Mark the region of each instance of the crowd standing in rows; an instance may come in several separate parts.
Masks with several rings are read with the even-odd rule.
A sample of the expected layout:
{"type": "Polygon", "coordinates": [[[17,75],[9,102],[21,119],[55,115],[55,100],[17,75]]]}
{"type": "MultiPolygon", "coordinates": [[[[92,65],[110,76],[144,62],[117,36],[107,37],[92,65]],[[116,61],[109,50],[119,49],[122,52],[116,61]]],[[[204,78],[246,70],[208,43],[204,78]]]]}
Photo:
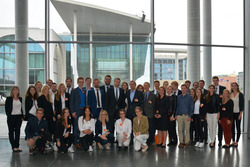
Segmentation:
{"type": "Polygon", "coordinates": [[[63,82],[58,85],[49,78],[44,85],[39,81],[34,85],[29,86],[25,96],[25,113],[22,109],[22,100],[18,86],[13,86],[10,95],[6,100],[5,107],[9,132],[9,139],[13,152],[19,152],[23,151],[19,147],[20,131],[23,120],[28,121],[25,130],[27,145],[31,155],[36,150],[43,154],[46,150],[53,149],[54,151],[73,152],[77,149],[81,149],[87,151],[93,151],[94,143],[101,150],[105,149],[109,151],[114,142],[117,142],[117,151],[126,150],[134,144],[134,150],[145,152],[151,146],[163,147],[170,146],[189,147],[190,144],[195,143],[194,146],[202,148],[208,141],[208,136],[210,139],[210,148],[215,147],[217,127],[218,127],[218,146],[224,148],[237,147],[240,138],[242,113],[244,109],[244,95],[239,91],[239,86],[235,81],[231,85],[231,90],[228,90],[219,84],[219,78],[214,76],[212,82],[207,91],[204,87],[206,83],[202,80],[193,83],[193,88],[191,88],[191,82],[187,80],[180,86],[181,90],[178,89],[179,85],[176,81],[171,82],[171,86],[166,80],[161,87],[159,81],[154,81],[154,90],[150,92],[150,83],[146,82],[142,85],[136,86],[136,82],[132,80],[129,84],[125,82],[121,83],[121,78],[114,78],[114,85],[111,85],[111,76],[107,75],[104,79],[105,85],[100,86],[100,82],[97,78],[93,80],[93,87],[91,87],[92,79],[80,77],[77,80],[78,87],[72,88],[72,78],[66,78],[66,87],[63,82]],[[176,130],[178,123],[179,145],[176,130]],[[222,147],[223,132],[224,134],[225,143],[222,147]],[[235,127],[237,130],[237,137],[235,134],[235,127]]]}

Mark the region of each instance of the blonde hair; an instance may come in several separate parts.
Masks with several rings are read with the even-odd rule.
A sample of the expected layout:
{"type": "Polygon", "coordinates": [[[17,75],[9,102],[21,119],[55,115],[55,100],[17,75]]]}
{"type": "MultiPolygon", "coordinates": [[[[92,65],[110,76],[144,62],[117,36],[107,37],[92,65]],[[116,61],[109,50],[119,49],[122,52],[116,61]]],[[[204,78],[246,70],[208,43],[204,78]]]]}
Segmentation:
{"type": "MultiPolygon", "coordinates": [[[[226,92],[228,93],[228,99],[230,100],[231,99],[230,92],[228,89],[224,89],[223,92],[223,93],[226,92]]],[[[225,98],[223,96],[222,98],[222,103],[224,103],[225,102],[225,98]]]]}
{"type": "Polygon", "coordinates": [[[18,99],[20,96],[20,90],[18,86],[13,86],[11,90],[10,95],[13,99],[14,97],[14,91],[13,93],[14,89],[18,89],[19,93],[17,95],[18,99]]]}
{"type": "Polygon", "coordinates": [[[46,84],[42,87],[41,91],[41,95],[44,95],[49,102],[53,103],[52,100],[51,92],[50,91],[50,87],[46,84]],[[46,86],[49,90],[49,93],[47,98],[46,95],[44,93],[46,86]]]}
{"type": "Polygon", "coordinates": [[[103,113],[106,114],[107,114],[106,121],[109,122],[109,118],[108,113],[106,110],[101,110],[99,116],[98,120],[101,121],[102,121],[101,116],[103,113]]]}

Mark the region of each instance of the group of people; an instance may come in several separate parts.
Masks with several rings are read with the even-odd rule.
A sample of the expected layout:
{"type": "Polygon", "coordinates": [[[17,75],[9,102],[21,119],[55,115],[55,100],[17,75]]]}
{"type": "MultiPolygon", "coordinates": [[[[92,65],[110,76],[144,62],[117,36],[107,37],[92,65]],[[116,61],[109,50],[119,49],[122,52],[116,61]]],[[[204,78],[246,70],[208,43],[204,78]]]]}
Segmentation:
{"type": "Polygon", "coordinates": [[[121,83],[121,78],[114,78],[114,85],[111,85],[112,76],[108,75],[104,79],[105,84],[100,87],[100,82],[97,78],[93,80],[93,87],[91,87],[92,79],[80,77],[77,80],[78,87],[72,88],[72,78],[66,78],[66,86],[63,82],[58,85],[49,78],[44,85],[38,80],[35,85],[29,86],[25,96],[25,113],[22,109],[22,100],[18,86],[13,86],[10,95],[6,100],[5,107],[9,132],[9,137],[10,143],[14,152],[22,152],[19,146],[20,130],[23,120],[28,121],[25,129],[26,139],[30,154],[33,154],[36,149],[43,154],[46,149],[52,148],[55,151],[70,152],[74,152],[73,144],[76,149],[82,149],[86,151],[93,151],[94,141],[100,150],[105,149],[110,150],[110,146],[117,140],[118,151],[127,150],[129,146],[134,145],[135,151],[147,151],[148,147],[154,145],[165,148],[167,146],[177,145],[176,121],[178,123],[179,147],[188,147],[193,140],[196,147],[203,147],[208,139],[208,130],[211,142],[209,147],[215,147],[215,139],[218,126],[218,136],[219,146],[222,146],[222,137],[224,132],[225,144],[222,148],[228,148],[231,146],[237,147],[241,132],[240,127],[242,115],[244,108],[244,95],[239,91],[239,86],[236,82],[232,83],[232,89],[230,91],[219,85],[219,79],[216,75],[207,91],[204,87],[206,83],[202,80],[193,83],[193,88],[190,90],[191,82],[187,80],[181,86],[181,90],[178,89],[179,83],[174,81],[170,84],[166,80],[161,87],[159,81],[154,81],[154,90],[150,92],[150,83],[146,82],[142,85],[136,86],[136,82],[132,80],[129,84],[125,82],[121,83]],[[235,125],[237,130],[237,137],[235,141],[235,125]],[[169,142],[167,145],[167,134],[169,142]]]}

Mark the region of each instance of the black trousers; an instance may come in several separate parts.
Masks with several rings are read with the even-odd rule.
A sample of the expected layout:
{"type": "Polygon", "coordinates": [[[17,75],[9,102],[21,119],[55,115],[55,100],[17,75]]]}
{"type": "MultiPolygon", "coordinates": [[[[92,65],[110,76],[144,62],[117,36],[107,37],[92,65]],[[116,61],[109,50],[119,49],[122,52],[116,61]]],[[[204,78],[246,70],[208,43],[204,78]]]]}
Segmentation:
{"type": "Polygon", "coordinates": [[[235,123],[236,125],[237,133],[237,137],[236,142],[240,142],[239,141],[241,134],[241,126],[240,128],[241,124],[241,120],[238,119],[238,118],[240,114],[241,113],[234,113],[233,116],[232,131],[232,139],[234,143],[235,141],[235,123]]]}
{"type": "Polygon", "coordinates": [[[149,128],[149,138],[147,140],[148,145],[149,144],[154,142],[155,130],[155,118],[154,117],[152,118],[148,118],[149,128]]]}
{"type": "Polygon", "coordinates": [[[94,134],[92,133],[89,135],[85,135],[85,136],[80,138],[80,141],[84,150],[87,151],[89,150],[89,146],[92,146],[94,138],[94,134]]]}
{"type": "Polygon", "coordinates": [[[199,114],[195,114],[194,113],[193,118],[195,133],[195,138],[196,142],[204,142],[205,138],[204,125],[205,127],[205,121],[201,121],[201,116],[199,114]]]}
{"type": "MultiPolygon", "coordinates": [[[[171,121],[171,119],[169,122],[168,132],[169,134],[169,138],[170,142],[177,143],[177,139],[176,126],[176,120],[171,121]]],[[[170,117],[168,118],[170,119],[170,117]]]]}
{"type": "Polygon", "coordinates": [[[22,115],[12,115],[8,117],[7,116],[7,121],[9,132],[9,140],[13,150],[13,148],[19,148],[20,142],[19,144],[20,138],[20,131],[22,123],[22,115]]]}
{"type": "Polygon", "coordinates": [[[205,139],[204,139],[207,143],[208,137],[208,126],[206,118],[204,121],[204,132],[205,134],[204,135],[205,139]]]}
{"type": "MultiPolygon", "coordinates": [[[[194,121],[190,121],[190,141],[194,141],[194,131],[195,133],[194,121]]],[[[193,118],[192,117],[192,119],[193,119],[193,118]]],[[[196,140],[196,139],[195,138],[195,140],[196,140]]]]}
{"type": "Polygon", "coordinates": [[[223,131],[222,126],[219,122],[218,125],[218,140],[221,144],[223,136],[223,131]]]}
{"type": "Polygon", "coordinates": [[[115,121],[114,116],[109,116],[110,132],[113,133],[114,133],[114,123],[115,121]]]}
{"type": "Polygon", "coordinates": [[[60,147],[58,147],[61,151],[66,153],[67,151],[68,153],[68,148],[71,147],[72,143],[73,145],[74,139],[74,135],[72,134],[68,134],[70,135],[66,138],[61,138],[60,143],[61,144],[60,147]]]}

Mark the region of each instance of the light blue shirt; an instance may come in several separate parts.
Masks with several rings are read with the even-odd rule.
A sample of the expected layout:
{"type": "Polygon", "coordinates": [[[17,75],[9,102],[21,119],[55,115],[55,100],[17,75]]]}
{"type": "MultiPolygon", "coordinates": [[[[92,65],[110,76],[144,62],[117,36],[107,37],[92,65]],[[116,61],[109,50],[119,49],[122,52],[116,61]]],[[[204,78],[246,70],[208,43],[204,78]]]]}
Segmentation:
{"type": "Polygon", "coordinates": [[[130,91],[130,97],[131,103],[133,101],[136,90],[135,89],[133,93],[131,89],[130,91]]]}

